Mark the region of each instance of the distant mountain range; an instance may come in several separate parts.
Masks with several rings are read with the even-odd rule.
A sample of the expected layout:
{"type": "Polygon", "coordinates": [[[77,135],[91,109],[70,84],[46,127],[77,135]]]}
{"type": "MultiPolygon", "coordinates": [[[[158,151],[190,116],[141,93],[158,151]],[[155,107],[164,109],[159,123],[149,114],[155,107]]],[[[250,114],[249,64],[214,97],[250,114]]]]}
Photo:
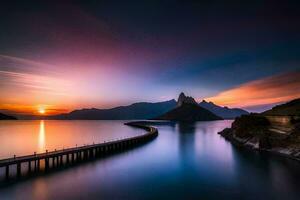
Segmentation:
{"type": "Polygon", "coordinates": [[[216,105],[214,103],[203,100],[201,103],[199,103],[200,106],[207,109],[208,110],[214,113],[214,114],[219,116],[225,119],[233,119],[242,115],[246,115],[249,114],[248,112],[242,109],[237,108],[233,108],[223,107],[216,105]]]}
{"type": "MultiPolygon", "coordinates": [[[[178,101],[172,100],[154,103],[143,102],[137,103],[132,104],[127,106],[122,106],[109,109],[99,109],[95,108],[87,109],[75,110],[69,113],[62,114],[51,116],[47,116],[46,119],[55,119],[74,120],[78,119],[89,120],[120,120],[143,119],[152,119],[162,115],[167,112],[173,109],[178,105],[182,103],[179,95],[178,101]]],[[[236,117],[240,116],[244,114],[248,114],[248,112],[244,110],[236,108],[231,109],[226,107],[217,106],[211,102],[202,101],[199,105],[209,111],[221,118],[228,119],[232,119],[236,117]]],[[[195,100],[191,97],[184,96],[186,97],[185,101],[193,104],[197,104],[195,100]]]]}
{"type": "Polygon", "coordinates": [[[15,120],[18,118],[11,116],[7,115],[2,113],[0,113],[0,120],[15,120]]]}
{"type": "Polygon", "coordinates": [[[176,102],[173,98],[173,100],[155,103],[146,103],[148,102],[135,103],[128,106],[123,106],[117,107],[110,109],[95,109],[97,108],[87,109],[75,110],[69,113],[46,117],[49,119],[76,119],[97,120],[119,120],[142,119],[150,119],[160,115],[172,109],[176,106],[176,102]]]}

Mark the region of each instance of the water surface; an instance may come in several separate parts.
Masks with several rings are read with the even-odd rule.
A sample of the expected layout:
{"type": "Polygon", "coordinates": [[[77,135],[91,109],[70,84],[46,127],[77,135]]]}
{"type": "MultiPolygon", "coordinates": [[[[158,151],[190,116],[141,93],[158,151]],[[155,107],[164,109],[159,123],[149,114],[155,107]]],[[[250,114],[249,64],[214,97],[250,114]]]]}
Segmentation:
{"type": "MultiPolygon", "coordinates": [[[[145,145],[132,150],[71,168],[48,175],[30,179],[16,184],[1,188],[0,193],[1,199],[34,199],[38,200],[49,199],[162,199],[259,199],[299,199],[300,193],[300,164],[294,161],[267,154],[258,153],[234,147],[217,134],[217,132],[230,125],[232,121],[214,121],[212,122],[200,122],[192,124],[174,124],[156,125],[159,131],[159,135],[156,139],[145,145]]],[[[90,123],[87,134],[91,140],[100,137],[99,127],[108,125],[105,133],[119,137],[120,130],[124,130],[128,135],[142,133],[137,129],[123,126],[121,122],[101,121],[86,122],[76,121],[67,123],[90,123]],[[108,129],[112,124],[114,129],[108,129]]],[[[50,134],[59,134],[48,130],[47,120],[44,124],[47,138],[51,138],[50,134]]],[[[48,122],[52,124],[54,130],[55,122],[48,122]]],[[[79,142],[78,140],[68,144],[79,142]]],[[[3,141],[0,139],[0,146],[3,141]]],[[[66,123],[58,121],[57,123],[66,123]]]]}
{"type": "Polygon", "coordinates": [[[60,149],[67,148],[95,143],[100,143],[106,141],[120,138],[131,137],[143,133],[143,131],[138,129],[133,129],[127,126],[123,126],[125,121],[118,121],[74,120],[70,121],[66,120],[21,120],[13,121],[0,121],[0,159],[9,157],[33,154],[34,152],[41,153],[47,150],[52,151],[56,149],[60,149]]]}

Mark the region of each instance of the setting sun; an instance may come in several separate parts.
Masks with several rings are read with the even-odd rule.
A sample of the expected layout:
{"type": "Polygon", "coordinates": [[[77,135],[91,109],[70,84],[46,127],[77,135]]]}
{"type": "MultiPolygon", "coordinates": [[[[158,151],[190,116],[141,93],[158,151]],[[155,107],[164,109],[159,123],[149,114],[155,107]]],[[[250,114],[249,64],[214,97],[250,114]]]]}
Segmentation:
{"type": "Polygon", "coordinates": [[[37,111],[41,114],[44,114],[45,113],[45,109],[43,108],[41,108],[37,111]]]}

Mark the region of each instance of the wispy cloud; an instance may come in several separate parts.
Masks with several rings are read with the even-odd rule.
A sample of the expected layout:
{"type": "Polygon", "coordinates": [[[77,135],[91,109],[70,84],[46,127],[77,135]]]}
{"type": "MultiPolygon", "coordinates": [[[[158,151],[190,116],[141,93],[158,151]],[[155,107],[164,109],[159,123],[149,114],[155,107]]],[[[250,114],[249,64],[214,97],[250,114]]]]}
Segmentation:
{"type": "Polygon", "coordinates": [[[0,81],[3,88],[4,87],[13,87],[14,89],[19,88],[25,89],[28,91],[32,91],[36,92],[38,91],[44,93],[50,93],[54,95],[65,95],[67,94],[64,88],[65,88],[70,85],[70,83],[64,80],[63,80],[56,78],[39,75],[26,73],[17,72],[5,71],[0,70],[0,77],[2,81],[0,81]]]}
{"type": "Polygon", "coordinates": [[[51,65],[16,57],[0,55],[0,88],[1,92],[0,101],[0,110],[9,110],[16,113],[27,114],[34,114],[40,104],[47,107],[48,111],[48,114],[58,112],[65,111],[65,109],[71,100],[75,90],[72,90],[73,82],[66,78],[62,78],[64,74],[60,74],[52,69],[57,69],[51,65]],[[62,111],[60,107],[64,109],[62,111]]]}
{"type": "Polygon", "coordinates": [[[217,104],[229,106],[234,107],[250,107],[262,105],[274,104],[284,102],[296,98],[300,98],[300,71],[295,71],[286,73],[257,80],[249,82],[229,90],[220,93],[212,97],[206,99],[213,102],[217,104]]]}

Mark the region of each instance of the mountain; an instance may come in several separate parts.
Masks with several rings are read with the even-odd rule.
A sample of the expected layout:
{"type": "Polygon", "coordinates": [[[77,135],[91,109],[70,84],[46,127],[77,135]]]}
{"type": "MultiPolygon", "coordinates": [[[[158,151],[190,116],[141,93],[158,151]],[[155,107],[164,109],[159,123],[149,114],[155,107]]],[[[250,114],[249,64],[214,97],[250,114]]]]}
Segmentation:
{"type": "Polygon", "coordinates": [[[98,120],[120,120],[143,119],[149,119],[155,117],[164,113],[172,109],[176,106],[176,102],[173,98],[173,100],[155,103],[149,103],[145,102],[135,103],[131,105],[127,106],[123,106],[117,107],[110,109],[95,109],[97,108],[87,109],[75,110],[69,113],[46,117],[49,119],[75,119],[98,120]]]}
{"type": "Polygon", "coordinates": [[[214,114],[206,109],[201,107],[197,105],[191,104],[183,104],[182,106],[174,108],[174,109],[160,116],[155,118],[155,119],[160,120],[182,121],[204,121],[217,120],[221,120],[222,118],[214,114]]]}
{"type": "Polygon", "coordinates": [[[18,118],[11,116],[7,115],[2,113],[0,113],[0,120],[15,120],[18,118]]]}
{"type": "Polygon", "coordinates": [[[291,101],[284,104],[283,104],[276,106],[269,110],[262,113],[264,115],[273,115],[280,116],[284,115],[289,116],[300,116],[300,98],[291,101]]]}
{"type": "MultiPolygon", "coordinates": [[[[162,102],[154,103],[150,103],[144,102],[136,103],[126,106],[121,106],[109,109],[99,109],[95,108],[75,110],[69,113],[61,114],[57,115],[40,117],[40,118],[45,119],[54,119],[73,120],[77,119],[90,120],[120,120],[143,119],[152,119],[158,116],[161,116],[165,113],[177,107],[180,107],[185,104],[197,105],[199,107],[198,104],[193,97],[186,96],[182,92],[179,96],[178,101],[172,100],[162,102]]],[[[240,109],[230,109],[226,107],[221,107],[214,104],[210,102],[208,103],[204,101],[199,104],[203,112],[210,111],[209,116],[213,113],[214,115],[213,119],[216,119],[215,115],[219,116],[218,119],[223,118],[233,118],[240,115],[249,113],[240,109]]],[[[199,116],[194,119],[205,120],[205,116],[204,118],[199,116]]],[[[34,119],[39,118],[36,116],[31,117],[34,119]]],[[[32,119],[27,116],[26,120],[27,119],[32,119]]],[[[190,112],[189,110],[185,112],[190,112]]],[[[199,108],[196,109],[199,111],[199,108]]],[[[184,111],[180,111],[181,113],[184,111]]],[[[209,117],[209,121],[211,118],[209,117]]]]}
{"type": "Polygon", "coordinates": [[[182,121],[203,121],[218,120],[222,119],[221,117],[217,116],[208,110],[202,107],[200,107],[192,97],[185,96],[182,92],[179,96],[176,108],[175,108],[170,111],[166,112],[166,113],[155,118],[153,119],[161,120],[182,121]]]}
{"type": "Polygon", "coordinates": [[[204,100],[199,104],[199,105],[204,108],[205,108],[210,111],[216,115],[221,117],[225,119],[233,119],[242,115],[246,115],[249,114],[248,112],[242,109],[236,108],[231,108],[219,106],[215,104],[212,102],[208,102],[204,100]]]}
{"type": "Polygon", "coordinates": [[[177,107],[179,107],[183,105],[184,104],[192,104],[197,105],[197,102],[193,99],[195,98],[188,96],[184,96],[186,95],[182,92],[181,92],[178,98],[177,105],[177,107]]]}

